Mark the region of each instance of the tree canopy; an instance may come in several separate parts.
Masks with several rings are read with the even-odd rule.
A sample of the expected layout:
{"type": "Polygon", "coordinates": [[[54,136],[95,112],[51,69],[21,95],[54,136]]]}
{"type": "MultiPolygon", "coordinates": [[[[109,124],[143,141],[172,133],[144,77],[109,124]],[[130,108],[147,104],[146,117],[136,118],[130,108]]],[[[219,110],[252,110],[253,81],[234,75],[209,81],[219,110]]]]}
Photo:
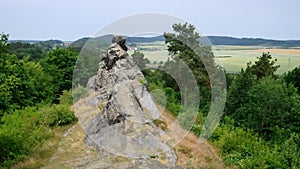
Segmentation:
{"type": "Polygon", "coordinates": [[[73,73],[77,58],[78,54],[76,51],[70,48],[55,48],[49,52],[42,62],[42,64],[47,73],[49,74],[52,79],[53,86],[54,90],[55,95],[56,93],[56,98],[58,98],[58,96],[62,94],[63,90],[70,90],[72,87],[72,83],[73,73]]]}
{"type": "Polygon", "coordinates": [[[256,58],[258,59],[253,66],[251,63],[249,63],[251,70],[254,75],[256,75],[257,79],[261,79],[262,77],[273,76],[275,76],[274,75],[276,71],[280,66],[281,65],[275,65],[275,64],[277,60],[278,59],[272,60],[271,61],[272,57],[271,55],[268,51],[268,53],[263,53],[262,56],[256,58]]]}
{"type": "MultiPolygon", "coordinates": [[[[183,24],[179,23],[173,25],[174,33],[164,33],[165,41],[167,47],[172,59],[167,61],[163,67],[165,69],[171,71],[176,71],[176,74],[185,82],[184,89],[183,88],[184,94],[183,101],[184,105],[187,105],[188,100],[187,96],[190,91],[188,90],[190,86],[190,81],[192,81],[188,79],[187,73],[186,66],[191,70],[199,86],[207,86],[209,90],[211,84],[210,83],[209,73],[207,72],[212,72],[215,67],[214,56],[210,46],[200,45],[199,40],[200,36],[198,32],[196,32],[196,28],[193,25],[186,23],[183,24]]],[[[169,87],[176,86],[175,84],[169,87]]]]}
{"type": "Polygon", "coordinates": [[[51,99],[52,93],[51,85],[50,84],[50,80],[47,76],[44,70],[40,64],[31,61],[30,62],[28,56],[23,59],[18,59],[17,56],[9,53],[8,35],[1,35],[0,56],[0,110],[2,115],[4,112],[13,110],[18,108],[22,108],[29,105],[33,105],[43,100],[51,99]]]}

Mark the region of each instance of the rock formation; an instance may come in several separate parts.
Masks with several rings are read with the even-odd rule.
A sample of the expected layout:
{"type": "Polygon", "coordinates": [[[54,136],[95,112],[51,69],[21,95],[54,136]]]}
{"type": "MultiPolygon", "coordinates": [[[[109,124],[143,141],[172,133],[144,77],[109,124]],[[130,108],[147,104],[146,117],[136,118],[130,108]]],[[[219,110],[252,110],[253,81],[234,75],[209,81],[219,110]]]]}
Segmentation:
{"type": "Polygon", "coordinates": [[[95,161],[85,164],[85,168],[144,168],[142,169],[153,168],[157,169],[164,168],[180,168],[182,167],[175,165],[177,158],[173,150],[160,139],[166,134],[161,128],[157,127],[154,123],[155,120],[160,120],[160,114],[151,97],[147,89],[147,83],[142,73],[132,59],[127,53],[127,48],[125,44],[126,40],[119,36],[114,36],[112,42],[99,65],[98,71],[96,75],[89,79],[87,86],[94,96],[85,102],[97,107],[97,113],[89,114],[89,111],[84,110],[85,114],[78,118],[86,132],[86,144],[91,146],[98,150],[102,157],[95,161]]]}

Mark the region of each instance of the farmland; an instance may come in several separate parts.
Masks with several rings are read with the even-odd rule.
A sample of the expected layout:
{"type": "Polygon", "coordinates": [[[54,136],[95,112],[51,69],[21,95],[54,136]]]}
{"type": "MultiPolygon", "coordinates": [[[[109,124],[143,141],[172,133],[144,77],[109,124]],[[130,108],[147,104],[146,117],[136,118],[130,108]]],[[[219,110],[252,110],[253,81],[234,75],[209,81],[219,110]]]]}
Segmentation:
{"type": "MultiPolygon", "coordinates": [[[[291,70],[296,67],[300,64],[300,48],[278,48],[274,47],[252,46],[233,46],[219,45],[217,46],[213,46],[213,51],[216,57],[216,62],[225,68],[227,72],[239,72],[241,68],[246,67],[246,63],[251,61],[253,64],[257,57],[261,56],[263,52],[270,52],[273,58],[273,59],[277,59],[277,63],[280,67],[277,72],[278,74],[282,74],[286,72],[291,70]]],[[[160,61],[165,62],[169,57],[168,53],[167,48],[163,41],[160,41],[152,43],[138,43],[137,47],[144,53],[145,57],[149,59],[153,66],[157,65],[160,61]]]]}
{"type": "Polygon", "coordinates": [[[246,63],[250,61],[251,61],[253,64],[257,57],[261,56],[263,52],[270,52],[273,58],[273,59],[277,59],[277,64],[281,66],[280,67],[277,72],[279,74],[292,70],[300,64],[300,50],[298,49],[288,49],[270,48],[266,48],[258,46],[214,46],[213,49],[215,56],[221,58],[216,58],[217,61],[229,72],[235,72],[240,71],[241,67],[246,67],[246,63]],[[228,56],[226,57],[223,56],[228,56]]]}

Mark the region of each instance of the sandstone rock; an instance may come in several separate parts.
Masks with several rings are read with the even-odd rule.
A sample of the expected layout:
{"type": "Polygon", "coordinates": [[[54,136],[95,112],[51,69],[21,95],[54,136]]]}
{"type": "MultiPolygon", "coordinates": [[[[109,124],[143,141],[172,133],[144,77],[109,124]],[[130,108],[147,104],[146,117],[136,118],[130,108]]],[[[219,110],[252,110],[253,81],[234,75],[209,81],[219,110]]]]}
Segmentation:
{"type": "Polygon", "coordinates": [[[161,137],[165,136],[165,132],[156,126],[153,122],[156,119],[160,119],[160,114],[152,99],[146,86],[146,79],[126,51],[125,39],[115,36],[112,41],[113,42],[109,47],[102,60],[99,64],[99,68],[97,74],[89,79],[87,86],[95,95],[96,101],[89,99],[98,104],[99,111],[91,120],[82,122],[83,127],[86,132],[86,144],[92,146],[106,156],[96,161],[86,164],[84,168],[177,168],[182,168],[175,165],[177,158],[173,150],[166,144],[161,141],[161,137]],[[116,161],[121,158],[121,163],[116,161]]]}

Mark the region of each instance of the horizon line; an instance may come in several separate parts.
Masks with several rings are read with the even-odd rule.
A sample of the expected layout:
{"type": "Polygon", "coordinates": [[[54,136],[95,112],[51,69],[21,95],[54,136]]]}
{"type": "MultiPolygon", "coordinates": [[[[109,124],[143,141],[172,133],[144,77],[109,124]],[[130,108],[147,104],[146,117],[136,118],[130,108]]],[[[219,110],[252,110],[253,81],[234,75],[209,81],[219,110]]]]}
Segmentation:
{"type": "MultiPolygon", "coordinates": [[[[213,37],[211,36],[218,37],[226,37],[230,38],[245,39],[260,39],[267,40],[284,41],[300,41],[300,39],[283,39],[259,37],[254,37],[242,36],[242,37],[227,35],[209,35],[205,36],[199,36],[202,37],[213,37]]],[[[59,38],[55,38],[41,39],[19,39],[13,38],[15,39],[10,39],[7,41],[43,41],[54,40],[58,40],[64,42],[73,42],[83,38],[95,38],[91,36],[83,36],[78,38],[77,38],[74,40],[63,40],[59,38]]],[[[160,36],[164,35],[162,34],[163,35],[151,36],[128,36],[130,37],[134,37],[151,38],[160,36]]],[[[108,35],[112,35],[113,34],[108,34],[108,35]]],[[[106,36],[108,36],[107,35],[103,35],[106,36]]]]}

